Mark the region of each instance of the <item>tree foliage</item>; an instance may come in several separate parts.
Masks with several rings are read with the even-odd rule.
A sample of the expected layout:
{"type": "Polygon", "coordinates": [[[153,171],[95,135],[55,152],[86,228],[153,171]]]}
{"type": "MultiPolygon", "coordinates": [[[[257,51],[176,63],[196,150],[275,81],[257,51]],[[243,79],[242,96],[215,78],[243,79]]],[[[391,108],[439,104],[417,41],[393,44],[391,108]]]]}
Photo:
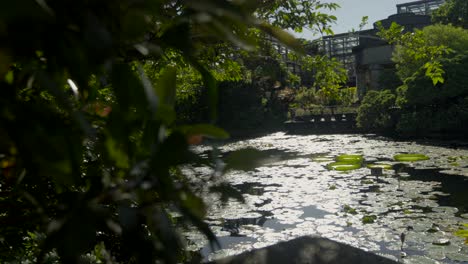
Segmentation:
{"type": "Polygon", "coordinates": [[[452,51],[447,45],[432,42],[427,38],[428,34],[421,30],[416,29],[415,32],[411,32],[403,33],[404,27],[393,22],[390,27],[391,28],[385,29],[381,24],[377,24],[380,31],[377,34],[391,44],[396,45],[396,51],[395,51],[392,59],[396,64],[398,76],[403,80],[411,77],[415,72],[423,71],[427,77],[431,79],[434,85],[445,82],[443,76],[445,72],[441,64],[441,60],[452,51]]]}
{"type": "Polygon", "coordinates": [[[468,2],[464,0],[447,0],[443,5],[433,12],[432,19],[435,23],[450,24],[454,26],[459,26],[468,29],[468,2]]]}
{"type": "Polygon", "coordinates": [[[259,17],[279,27],[287,29],[291,29],[297,32],[301,32],[305,28],[324,34],[332,34],[331,26],[330,24],[336,21],[336,17],[331,15],[326,14],[319,11],[324,9],[329,10],[334,10],[340,7],[338,4],[332,3],[326,3],[316,0],[259,0],[260,3],[258,11],[259,17]]]}
{"type": "Polygon", "coordinates": [[[413,33],[407,33],[401,34],[403,28],[395,23],[388,29],[381,29],[380,35],[388,41],[396,45],[392,60],[396,63],[397,74],[403,84],[396,89],[396,98],[384,91],[380,94],[370,93],[365,98],[359,112],[358,122],[362,127],[375,128],[393,127],[392,122],[388,126],[380,120],[382,116],[388,116],[383,109],[373,109],[366,105],[381,106],[390,110],[397,106],[399,110],[400,117],[396,126],[397,131],[406,135],[417,135],[421,136],[433,133],[443,133],[447,132],[459,134],[466,133],[466,129],[463,125],[468,119],[466,104],[468,93],[465,70],[468,62],[467,52],[468,46],[468,30],[450,25],[439,24],[426,27],[413,33]],[[388,103],[392,101],[395,105],[388,103]]]}
{"type": "MultiPolygon", "coordinates": [[[[239,1],[217,0],[182,1],[165,0],[117,1],[55,0],[44,1],[18,0],[1,3],[0,14],[0,189],[2,195],[0,202],[0,262],[49,262],[78,263],[84,261],[132,263],[178,262],[185,257],[183,240],[174,225],[189,222],[214,242],[215,237],[203,220],[206,209],[194,187],[179,166],[197,163],[211,164],[211,160],[203,159],[192,152],[188,145],[198,143],[201,137],[226,138],[228,133],[211,125],[181,125],[176,123],[176,100],[190,101],[193,86],[206,89],[206,103],[209,119],[217,119],[217,81],[243,78],[242,64],[233,60],[233,53],[241,48],[248,50],[255,48],[262,33],[293,49],[299,49],[300,45],[293,37],[268,22],[281,26],[298,29],[302,26],[319,25],[323,28],[333,17],[316,12],[317,8],[337,6],[311,1],[239,1]],[[295,19],[296,12],[306,8],[307,12],[295,19]],[[183,217],[174,218],[172,212],[179,212],[183,217]],[[285,12],[291,14],[291,19],[286,19],[285,12]]],[[[222,198],[233,191],[227,185],[213,186],[213,190],[224,190],[222,198]]],[[[212,164],[214,172],[221,169],[212,164]]]]}

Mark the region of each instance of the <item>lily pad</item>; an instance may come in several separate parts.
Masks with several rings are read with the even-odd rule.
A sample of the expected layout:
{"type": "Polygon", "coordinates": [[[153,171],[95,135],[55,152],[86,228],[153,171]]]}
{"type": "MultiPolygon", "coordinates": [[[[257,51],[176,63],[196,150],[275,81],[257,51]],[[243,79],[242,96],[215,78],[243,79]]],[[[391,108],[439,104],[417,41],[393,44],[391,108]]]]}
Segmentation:
{"type": "Polygon", "coordinates": [[[410,256],[407,258],[406,258],[404,263],[419,264],[435,264],[440,263],[437,261],[424,256],[419,256],[415,255],[417,256],[410,256]]]}
{"type": "Polygon", "coordinates": [[[457,236],[465,238],[468,238],[468,230],[464,229],[463,229],[456,231],[454,234],[457,236]]]}
{"type": "Polygon", "coordinates": [[[374,223],[377,218],[377,216],[373,215],[365,215],[364,217],[363,215],[362,222],[364,224],[369,224],[374,223]]]}
{"type": "Polygon", "coordinates": [[[455,207],[445,206],[438,206],[440,207],[436,207],[432,208],[432,211],[437,212],[448,214],[454,214],[458,213],[459,209],[455,207]]]}
{"type": "Polygon", "coordinates": [[[432,244],[440,246],[450,245],[450,240],[445,238],[442,238],[438,239],[432,242],[432,244]]]}
{"type": "Polygon", "coordinates": [[[392,165],[390,164],[379,163],[376,163],[372,164],[368,164],[367,167],[368,168],[370,169],[379,168],[386,170],[390,170],[392,169],[392,165]]]}
{"type": "Polygon", "coordinates": [[[328,164],[327,167],[329,170],[344,171],[354,170],[358,169],[362,167],[361,163],[340,162],[339,162],[335,162],[328,164]]]}
{"type": "Polygon", "coordinates": [[[311,159],[313,160],[311,161],[318,162],[329,162],[333,161],[333,159],[329,157],[316,157],[311,159]]]}
{"type": "Polygon", "coordinates": [[[394,158],[396,161],[407,162],[412,162],[419,161],[427,160],[431,159],[427,156],[423,154],[397,154],[399,155],[395,155],[394,158]]]}
{"type": "Polygon", "coordinates": [[[344,155],[340,155],[336,157],[336,161],[339,162],[357,163],[362,163],[363,161],[364,160],[362,155],[350,154],[346,154],[344,155]]]}
{"type": "Polygon", "coordinates": [[[447,257],[450,259],[454,261],[464,262],[468,262],[468,255],[459,253],[449,253],[448,252],[447,257]]]}
{"type": "Polygon", "coordinates": [[[468,213],[460,215],[461,218],[468,219],[468,213]]]}

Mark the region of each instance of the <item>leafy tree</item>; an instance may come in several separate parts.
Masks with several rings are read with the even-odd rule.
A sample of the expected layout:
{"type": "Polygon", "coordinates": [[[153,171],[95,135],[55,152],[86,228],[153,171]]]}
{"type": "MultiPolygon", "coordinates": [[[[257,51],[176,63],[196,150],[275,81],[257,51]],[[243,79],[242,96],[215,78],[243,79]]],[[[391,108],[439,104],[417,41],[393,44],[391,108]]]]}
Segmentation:
{"type": "Polygon", "coordinates": [[[431,79],[434,85],[444,82],[443,74],[445,73],[440,61],[452,51],[448,46],[436,43],[432,43],[425,37],[429,35],[420,30],[416,29],[415,32],[408,32],[404,33],[404,27],[393,22],[390,27],[391,28],[386,29],[380,24],[377,25],[379,29],[378,35],[390,43],[396,46],[396,51],[395,51],[392,59],[396,64],[397,72],[399,76],[403,81],[412,76],[417,71],[423,71],[427,77],[431,79]]]}
{"type": "Polygon", "coordinates": [[[468,92],[466,85],[465,71],[468,61],[467,53],[468,43],[468,30],[448,25],[439,24],[426,27],[413,33],[397,34],[402,31],[401,27],[395,24],[389,29],[381,31],[381,35],[396,46],[393,56],[397,69],[397,73],[403,84],[397,88],[397,96],[396,103],[401,109],[401,117],[397,127],[400,132],[409,135],[420,135],[445,132],[462,133],[467,129],[460,125],[468,119],[466,115],[465,102],[468,92]]]}
{"type": "Polygon", "coordinates": [[[336,21],[336,17],[318,11],[322,9],[334,10],[340,7],[338,4],[332,3],[326,3],[316,0],[260,0],[260,4],[258,10],[259,18],[269,21],[274,25],[286,29],[291,29],[297,32],[301,32],[305,28],[324,34],[333,34],[330,24],[336,21]]]}
{"type": "Polygon", "coordinates": [[[468,42],[468,30],[466,30],[447,25],[433,25],[425,28],[414,35],[418,35],[419,40],[412,39],[413,43],[406,43],[397,47],[392,59],[396,62],[399,76],[404,81],[404,85],[398,89],[401,99],[399,99],[400,105],[406,104],[413,105],[427,105],[432,104],[437,101],[445,101],[462,95],[466,93],[463,83],[464,74],[461,73],[466,61],[468,42]],[[430,75],[431,68],[439,68],[440,76],[435,78],[442,78],[437,82],[433,81],[431,86],[430,80],[424,77],[430,75]],[[444,48],[447,52],[434,52],[444,48]],[[413,48],[418,44],[423,46],[419,48],[413,48]],[[437,53],[431,55],[430,51],[437,53]],[[428,50],[428,53],[421,53],[428,50]]]}
{"type": "Polygon", "coordinates": [[[432,14],[432,18],[435,23],[450,24],[454,26],[459,26],[468,29],[468,2],[464,0],[448,0],[432,14]]]}
{"type": "MultiPolygon", "coordinates": [[[[216,239],[204,221],[205,205],[197,195],[196,188],[180,170],[181,165],[211,162],[195,155],[188,146],[200,141],[200,135],[226,139],[227,132],[210,125],[179,126],[176,122],[175,102],[177,95],[181,98],[185,83],[180,79],[189,76],[187,80],[205,88],[209,119],[216,119],[217,93],[216,80],[238,75],[239,71],[228,53],[214,53],[223,42],[249,49],[255,46],[256,35],[252,30],[269,35],[293,49],[300,45],[287,33],[259,19],[284,12],[286,6],[297,1],[279,1],[268,9],[269,2],[215,0],[181,1],[166,0],[116,1],[55,0],[44,1],[17,0],[2,2],[0,10],[0,188],[2,195],[0,202],[0,262],[30,262],[59,261],[65,263],[78,263],[87,260],[127,263],[153,263],[157,260],[173,264],[185,257],[183,240],[176,230],[174,222],[189,222],[203,232],[212,242],[216,239]],[[173,219],[171,211],[181,212],[182,218],[173,219]]],[[[294,26],[306,23],[323,25],[332,18],[316,13],[308,13],[307,18],[294,26]]],[[[227,185],[213,186],[213,190],[222,190],[222,198],[233,191],[227,185]]],[[[319,8],[318,2],[311,6],[304,1],[303,6],[319,8]]],[[[280,25],[279,19],[270,21],[280,25]]],[[[289,6],[294,10],[300,7],[289,6]]]]}

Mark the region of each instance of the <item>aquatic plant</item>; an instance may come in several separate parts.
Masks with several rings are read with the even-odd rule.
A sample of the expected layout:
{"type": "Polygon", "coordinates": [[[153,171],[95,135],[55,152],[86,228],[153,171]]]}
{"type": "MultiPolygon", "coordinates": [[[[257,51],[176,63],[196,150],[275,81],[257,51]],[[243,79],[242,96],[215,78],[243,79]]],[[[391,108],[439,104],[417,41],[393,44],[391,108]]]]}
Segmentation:
{"type": "Polygon", "coordinates": [[[334,162],[329,164],[328,163],[327,168],[330,170],[342,171],[346,171],[358,169],[362,167],[362,164],[360,163],[341,162],[334,162]]]}
{"type": "Polygon", "coordinates": [[[364,217],[363,215],[362,222],[364,224],[369,224],[374,223],[377,218],[377,216],[373,215],[365,215],[364,217]]]}
{"type": "Polygon", "coordinates": [[[358,169],[362,167],[362,162],[363,164],[364,159],[362,155],[350,154],[342,154],[344,155],[340,155],[335,158],[335,162],[333,162],[327,165],[327,168],[330,170],[342,171],[346,171],[358,169]]]}
{"type": "Polygon", "coordinates": [[[351,207],[352,206],[347,205],[344,205],[343,210],[343,212],[348,213],[354,215],[358,214],[357,213],[356,209],[351,207]]]}
{"type": "Polygon", "coordinates": [[[427,156],[423,154],[397,154],[399,155],[395,155],[394,158],[396,161],[407,162],[412,162],[419,161],[427,160],[431,159],[427,156]]]}
{"type": "Polygon", "coordinates": [[[345,154],[337,156],[335,160],[338,162],[342,162],[357,163],[361,163],[365,160],[364,159],[362,155],[350,154],[345,154]]]}
{"type": "MultiPolygon", "coordinates": [[[[468,229],[461,229],[459,230],[454,233],[455,235],[460,237],[465,238],[465,244],[468,244],[468,229]]],[[[468,228],[468,223],[463,224],[464,227],[467,228],[468,228]]]]}

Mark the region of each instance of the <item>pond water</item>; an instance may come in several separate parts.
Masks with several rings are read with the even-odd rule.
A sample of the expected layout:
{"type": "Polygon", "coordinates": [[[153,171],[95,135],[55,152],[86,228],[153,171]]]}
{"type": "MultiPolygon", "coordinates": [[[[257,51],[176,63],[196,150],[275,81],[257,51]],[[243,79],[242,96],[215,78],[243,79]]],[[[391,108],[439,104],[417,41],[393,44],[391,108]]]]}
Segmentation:
{"type": "MultiPolygon", "coordinates": [[[[252,146],[260,151],[256,169],[232,170],[220,177],[244,194],[244,204],[232,198],[224,206],[220,201],[220,197],[207,191],[204,198],[209,206],[207,221],[219,239],[222,248],[213,252],[202,235],[194,231],[187,231],[191,250],[199,250],[205,259],[215,259],[270,245],[305,235],[316,235],[332,239],[406,263],[468,263],[468,246],[464,244],[465,239],[454,235],[468,220],[468,148],[454,145],[447,146],[406,141],[394,141],[386,138],[369,135],[289,135],[285,133],[275,133],[266,136],[218,145],[221,155],[252,146]],[[383,171],[383,175],[373,177],[366,165],[359,169],[343,172],[327,169],[327,165],[337,156],[343,154],[362,154],[366,163],[383,162],[392,165],[392,169],[383,171]],[[393,156],[401,153],[423,153],[431,159],[415,162],[395,162],[393,156]]],[[[206,181],[207,186],[213,178],[203,178],[212,172],[208,167],[184,168],[200,181],[206,181]]],[[[202,146],[195,149],[202,155],[208,155],[212,147],[202,146]]]]}

